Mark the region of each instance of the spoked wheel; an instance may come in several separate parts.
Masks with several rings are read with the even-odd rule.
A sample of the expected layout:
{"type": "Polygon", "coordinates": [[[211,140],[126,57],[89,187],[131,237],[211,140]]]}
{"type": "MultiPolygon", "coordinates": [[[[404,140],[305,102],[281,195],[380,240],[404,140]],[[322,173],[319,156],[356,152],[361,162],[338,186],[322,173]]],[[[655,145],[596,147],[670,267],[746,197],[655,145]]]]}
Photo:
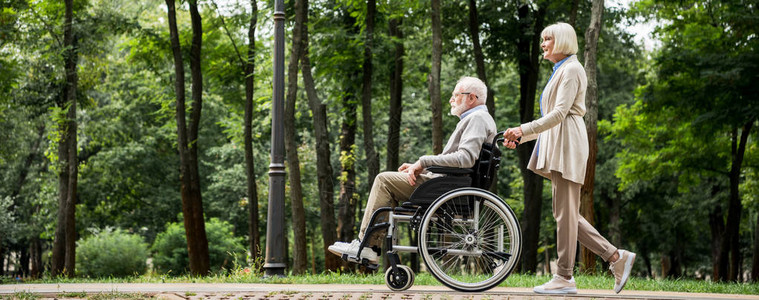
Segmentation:
{"type": "Polygon", "coordinates": [[[399,274],[394,274],[392,267],[388,268],[385,273],[385,280],[386,284],[391,290],[396,291],[403,291],[409,289],[413,284],[415,279],[415,275],[413,271],[410,267],[403,265],[397,265],[400,272],[399,274]]]}
{"type": "Polygon", "coordinates": [[[474,188],[461,188],[448,193],[437,199],[426,212],[421,223],[419,238],[419,250],[428,268],[435,278],[450,288],[465,292],[477,292],[487,290],[500,284],[513,270],[519,260],[521,252],[521,231],[515,215],[511,208],[497,196],[485,190],[474,188]]]}

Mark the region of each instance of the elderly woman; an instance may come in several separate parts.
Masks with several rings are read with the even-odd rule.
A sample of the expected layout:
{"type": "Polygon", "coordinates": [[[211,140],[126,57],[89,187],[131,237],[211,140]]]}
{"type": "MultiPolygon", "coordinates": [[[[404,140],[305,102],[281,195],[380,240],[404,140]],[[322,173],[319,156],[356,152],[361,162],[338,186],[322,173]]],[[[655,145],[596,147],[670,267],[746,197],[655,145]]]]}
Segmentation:
{"type": "Polygon", "coordinates": [[[553,72],[540,97],[540,106],[541,118],[507,130],[504,134],[506,148],[515,149],[517,140],[524,142],[538,139],[527,168],[552,181],[553,215],[557,223],[557,236],[558,268],[550,281],[534,288],[534,292],[544,294],[577,294],[576,284],[572,275],[575,263],[577,241],[610,263],[610,268],[615,278],[614,292],[619,293],[624,286],[630,274],[635,257],[635,253],[623,250],[619,250],[598,233],[579,213],[581,188],[584,180],[589,149],[587,135],[583,117],[586,111],[585,100],[587,81],[585,70],[576,57],[578,47],[576,34],[570,24],[559,23],[546,27],[541,34],[543,41],[541,45],[544,58],[554,63],[553,72]]]}

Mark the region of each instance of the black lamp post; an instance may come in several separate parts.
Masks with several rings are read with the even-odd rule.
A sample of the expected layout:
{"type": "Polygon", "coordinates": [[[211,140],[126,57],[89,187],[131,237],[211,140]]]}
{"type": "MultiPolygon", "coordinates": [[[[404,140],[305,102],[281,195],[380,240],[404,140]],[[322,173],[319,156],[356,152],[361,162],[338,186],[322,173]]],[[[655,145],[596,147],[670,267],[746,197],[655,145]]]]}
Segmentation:
{"type": "Polygon", "coordinates": [[[284,142],[284,126],[283,122],[284,100],[284,25],[285,17],[283,0],[275,0],[274,18],[275,30],[275,38],[273,60],[273,84],[272,119],[271,152],[271,159],[269,175],[269,201],[267,221],[266,255],[264,268],[266,276],[285,276],[286,263],[285,258],[284,213],[285,189],[284,142]]]}

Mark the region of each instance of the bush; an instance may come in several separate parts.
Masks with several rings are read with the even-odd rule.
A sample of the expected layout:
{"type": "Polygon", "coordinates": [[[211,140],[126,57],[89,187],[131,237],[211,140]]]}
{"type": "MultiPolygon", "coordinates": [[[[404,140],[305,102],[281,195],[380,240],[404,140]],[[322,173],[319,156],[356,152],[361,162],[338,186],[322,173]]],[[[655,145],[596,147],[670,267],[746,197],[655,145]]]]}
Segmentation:
{"type": "MultiPolygon", "coordinates": [[[[157,235],[156,239],[151,249],[153,256],[153,262],[154,270],[159,273],[186,274],[189,270],[189,262],[187,250],[186,238],[183,223],[170,223],[165,231],[157,235]]],[[[244,260],[246,252],[241,238],[234,237],[232,230],[233,226],[227,222],[219,220],[215,218],[211,218],[206,224],[206,231],[209,247],[209,252],[210,268],[212,272],[219,271],[232,268],[238,259],[244,260]]]]}
{"type": "Polygon", "coordinates": [[[146,262],[148,254],[147,245],[140,236],[127,233],[121,230],[107,230],[85,239],[78,243],[76,253],[76,262],[77,272],[82,275],[90,277],[124,277],[132,275],[143,275],[147,269],[146,262]]]}

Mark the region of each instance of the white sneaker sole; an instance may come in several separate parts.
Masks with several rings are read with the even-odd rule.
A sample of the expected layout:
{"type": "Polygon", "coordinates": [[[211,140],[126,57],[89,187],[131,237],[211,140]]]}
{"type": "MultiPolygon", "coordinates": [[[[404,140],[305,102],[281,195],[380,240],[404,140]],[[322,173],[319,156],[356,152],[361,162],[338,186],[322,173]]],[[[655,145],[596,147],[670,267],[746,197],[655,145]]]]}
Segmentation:
{"type": "Polygon", "coordinates": [[[620,293],[626,284],[632,269],[632,266],[636,257],[636,253],[628,252],[628,255],[630,255],[630,258],[625,262],[625,266],[621,282],[619,286],[615,285],[615,293],[620,293]]]}
{"type": "Polygon", "coordinates": [[[575,288],[568,288],[554,289],[546,290],[541,287],[534,287],[533,291],[536,293],[541,294],[577,294],[577,289],[575,288]]]}
{"type": "MultiPolygon", "coordinates": [[[[329,246],[331,247],[328,247],[328,251],[338,256],[343,257],[343,255],[347,255],[347,254],[343,252],[339,249],[333,247],[333,246],[329,246]]],[[[351,262],[360,263],[362,258],[357,257],[348,255],[347,261],[351,262]]],[[[376,264],[380,261],[378,256],[377,257],[366,259],[371,263],[376,264]]]]}

